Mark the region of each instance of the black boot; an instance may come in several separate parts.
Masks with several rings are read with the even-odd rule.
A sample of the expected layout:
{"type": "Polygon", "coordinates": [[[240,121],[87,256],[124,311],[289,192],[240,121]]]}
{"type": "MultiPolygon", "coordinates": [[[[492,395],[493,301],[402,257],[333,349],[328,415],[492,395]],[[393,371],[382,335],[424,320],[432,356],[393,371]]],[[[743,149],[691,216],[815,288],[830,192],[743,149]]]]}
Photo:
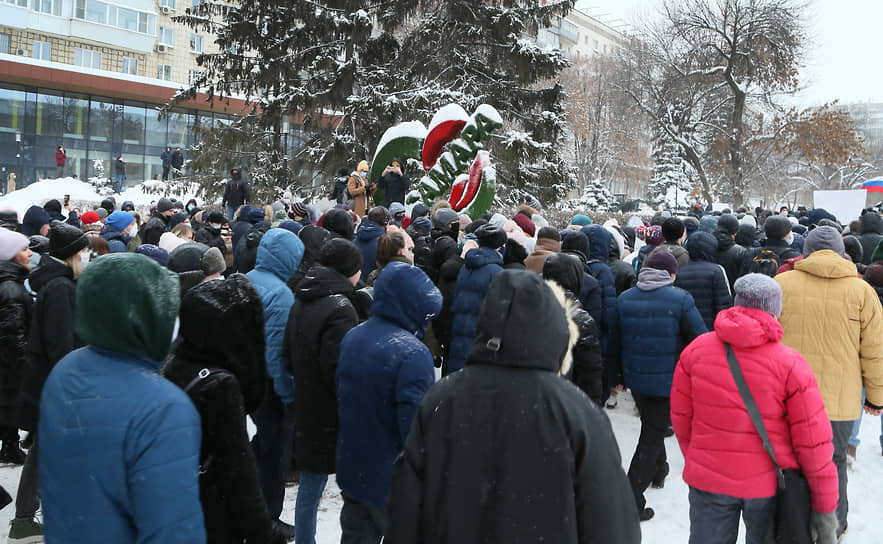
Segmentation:
{"type": "Polygon", "coordinates": [[[20,449],[17,437],[15,440],[3,440],[2,444],[2,448],[0,448],[0,463],[9,463],[19,465],[23,465],[27,455],[20,449]]]}
{"type": "Polygon", "coordinates": [[[653,488],[660,489],[664,487],[665,478],[666,478],[670,471],[669,466],[666,461],[662,466],[658,468],[656,473],[651,482],[651,485],[653,488]]]}

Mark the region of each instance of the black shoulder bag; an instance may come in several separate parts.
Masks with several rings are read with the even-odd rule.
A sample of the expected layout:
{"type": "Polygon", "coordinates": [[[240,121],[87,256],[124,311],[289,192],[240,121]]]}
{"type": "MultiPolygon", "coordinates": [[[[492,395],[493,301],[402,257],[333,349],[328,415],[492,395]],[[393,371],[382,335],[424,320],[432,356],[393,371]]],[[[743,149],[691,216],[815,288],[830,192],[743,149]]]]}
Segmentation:
{"type": "Polygon", "coordinates": [[[811,509],[809,485],[801,470],[787,469],[783,471],[777,462],[774,451],[758,408],[748,387],[732,347],[724,342],[729,367],[747,411],[763,443],[764,448],[771,458],[776,470],[778,482],[776,500],[775,540],[777,544],[811,544],[809,521],[811,509]]]}

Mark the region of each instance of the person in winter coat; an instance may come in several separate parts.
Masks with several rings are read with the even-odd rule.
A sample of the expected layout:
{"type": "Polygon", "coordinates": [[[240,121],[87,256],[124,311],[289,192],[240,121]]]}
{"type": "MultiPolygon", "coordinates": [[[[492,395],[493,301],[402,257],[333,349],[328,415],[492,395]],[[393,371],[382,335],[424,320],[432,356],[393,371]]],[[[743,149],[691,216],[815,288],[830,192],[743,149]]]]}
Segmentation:
{"type": "Polygon", "coordinates": [[[740,276],[754,272],[762,272],[766,268],[771,268],[773,276],[780,266],[788,260],[801,255],[798,251],[792,248],[788,240],[791,235],[791,224],[784,216],[769,216],[763,226],[766,239],[761,247],[752,248],[747,251],[743,260],[740,276]],[[773,251],[779,260],[770,267],[763,264],[764,256],[764,251],[773,251]]]}
{"type": "Polygon", "coordinates": [[[716,262],[724,268],[730,288],[731,293],[733,290],[734,284],[740,275],[745,256],[747,252],[746,248],[736,243],[735,238],[739,228],[739,223],[737,217],[731,214],[724,214],[718,220],[718,229],[715,235],[718,241],[717,257],[716,262]]]}
{"type": "Polygon", "coordinates": [[[612,239],[610,244],[610,248],[606,264],[607,264],[613,274],[615,282],[616,294],[618,296],[623,292],[633,287],[636,282],[636,274],[634,268],[630,265],[622,260],[621,255],[621,251],[619,245],[612,239]]]}
{"type": "Polygon", "coordinates": [[[524,263],[528,256],[526,249],[513,239],[508,239],[503,250],[503,260],[504,262],[503,269],[526,270],[526,267],[524,263]]]}
{"type": "Polygon", "coordinates": [[[432,253],[432,239],[431,235],[432,227],[432,221],[428,218],[423,216],[419,216],[414,218],[406,229],[406,232],[412,240],[414,245],[414,264],[419,267],[427,273],[431,269],[432,253]]]}
{"type": "Polygon", "coordinates": [[[844,245],[839,232],[832,227],[822,226],[810,232],[804,247],[805,258],[795,264],[794,270],[777,275],[775,279],[783,290],[783,306],[780,321],[784,330],[783,343],[803,354],[816,376],[833,432],[834,460],[838,472],[840,500],[837,507],[838,537],[846,531],[848,511],[846,449],[853,425],[862,408],[862,387],[866,387],[865,413],[880,415],[883,404],[883,309],[873,288],[857,276],[855,265],[844,258],[844,245]]]}
{"type": "Polygon", "coordinates": [[[460,229],[459,224],[459,215],[453,210],[449,208],[440,208],[434,213],[432,221],[432,228],[430,232],[431,245],[430,264],[426,273],[434,283],[439,284],[441,267],[450,259],[459,254],[458,247],[460,229]]]}
{"type": "Polygon", "coordinates": [[[677,260],[670,252],[661,251],[648,256],[638,276],[637,286],[620,295],[618,302],[619,309],[617,331],[613,348],[619,355],[613,359],[621,362],[621,372],[615,370],[613,382],[619,389],[630,388],[641,417],[641,431],[637,446],[629,466],[628,475],[641,521],[650,520],[654,515],[653,508],[647,508],[644,493],[648,486],[662,487],[669,470],[664,443],[665,433],[670,423],[669,412],[669,400],[673,375],[680,352],[697,336],[706,332],[706,328],[690,294],[673,286],[678,270],[677,260]]]}
{"type": "MultiPolygon", "coordinates": [[[[382,204],[384,208],[388,209],[393,202],[403,203],[410,188],[410,179],[407,175],[403,174],[403,163],[401,159],[395,158],[391,162],[384,170],[382,176],[376,183],[376,191],[383,191],[383,200],[382,204]]],[[[375,200],[375,204],[379,204],[375,200]]]]}
{"type": "Polygon", "coordinates": [[[760,247],[758,240],[758,233],[756,227],[752,224],[740,224],[735,238],[735,242],[747,250],[752,250],[755,248],[760,247]]]}
{"type": "Polygon", "coordinates": [[[449,208],[440,208],[436,212],[432,221],[433,227],[430,234],[430,262],[428,268],[424,270],[433,282],[438,286],[443,298],[442,308],[438,315],[431,324],[432,331],[440,348],[440,364],[445,364],[450,355],[453,316],[451,312],[457,280],[464,261],[458,250],[459,224],[459,216],[449,208]]]}
{"type": "Polygon", "coordinates": [[[109,215],[105,221],[105,225],[100,234],[100,237],[107,241],[110,253],[122,253],[127,251],[127,247],[132,237],[137,231],[137,226],[133,217],[129,212],[117,211],[109,215]]]}
{"type": "Polygon", "coordinates": [[[354,230],[355,226],[353,217],[350,212],[339,208],[332,208],[326,212],[320,220],[318,226],[322,227],[329,231],[333,237],[339,237],[350,241],[354,240],[355,234],[354,230]]]}
{"type": "MultiPolygon", "coordinates": [[[[74,330],[75,284],[84,269],[89,255],[89,237],[74,227],[54,221],[49,233],[49,254],[41,259],[40,266],[32,271],[28,280],[29,286],[37,295],[34,305],[27,346],[27,366],[24,371],[19,403],[19,427],[29,432],[28,441],[36,437],[40,412],[40,403],[45,381],[58,361],[75,349],[83,345],[74,330]]],[[[39,440],[33,440],[21,474],[16,497],[15,516],[10,525],[9,538],[22,541],[42,535],[42,526],[34,518],[40,506],[38,494],[38,452],[39,440]]]]}
{"type": "Polygon", "coordinates": [[[163,368],[163,375],[187,393],[200,415],[202,438],[200,457],[199,497],[202,505],[207,542],[222,544],[262,543],[281,544],[286,541],[267,509],[259,483],[257,466],[249,444],[245,415],[255,412],[266,392],[267,376],[264,362],[263,313],[260,297],[249,280],[244,275],[232,274],[229,279],[205,282],[188,291],[181,302],[179,334],[169,361],[163,368]]]}
{"type": "Polygon", "coordinates": [[[366,216],[368,208],[368,196],[369,196],[367,176],[370,169],[367,161],[363,160],[359,162],[355,172],[350,175],[347,181],[346,190],[349,198],[353,199],[353,210],[359,218],[366,216]]]}
{"type": "Polygon", "coordinates": [[[123,185],[126,178],[126,162],[121,155],[117,157],[115,163],[116,185],[116,193],[121,193],[123,189],[123,185]]]}
{"type": "Polygon", "coordinates": [[[2,443],[0,450],[0,462],[22,465],[25,461],[25,455],[19,446],[19,442],[17,412],[23,374],[27,364],[27,346],[29,329],[33,312],[33,300],[23,284],[31,271],[30,262],[32,256],[28,238],[19,233],[0,228],[0,344],[3,348],[0,352],[0,439],[2,443]]]}
{"type": "Polygon", "coordinates": [[[62,178],[64,175],[64,170],[66,163],[67,158],[65,150],[63,146],[59,145],[55,153],[55,157],[56,169],[55,178],[62,178]]]}
{"type": "Polygon", "coordinates": [[[281,513],[284,498],[285,478],[290,463],[293,441],[293,417],[294,385],[292,377],[284,361],[283,350],[286,327],[290,310],[295,301],[293,293],[285,283],[298,268],[304,253],[304,245],[298,237],[288,230],[275,228],[263,235],[258,250],[255,268],[247,274],[260,295],[264,312],[265,356],[268,374],[271,384],[263,402],[253,416],[257,431],[251,444],[258,464],[262,490],[272,517],[276,520],[281,513]]]}
{"type": "Polygon", "coordinates": [[[200,418],[186,394],[170,382],[158,378],[161,362],[168,354],[180,302],[177,277],[145,256],[133,254],[107,255],[90,264],[78,281],[73,321],[78,335],[88,345],[65,356],[51,372],[42,391],[38,437],[40,494],[43,500],[45,534],[48,541],[133,543],[148,541],[200,543],[206,539],[198,490],[200,437],[200,418]]]}
{"type": "Polygon", "coordinates": [[[367,278],[370,273],[378,267],[375,258],[378,239],[385,233],[390,220],[389,211],[383,207],[379,206],[371,209],[368,213],[367,218],[362,221],[355,236],[355,243],[362,254],[362,276],[367,278]]]}
{"type": "Polygon", "coordinates": [[[862,264],[867,265],[871,263],[871,258],[877,246],[883,238],[883,220],[877,212],[873,211],[867,211],[861,217],[861,234],[857,237],[861,242],[863,253],[862,264]]]}
{"type": "Polygon", "coordinates": [[[349,170],[347,167],[343,167],[338,170],[337,175],[334,181],[333,188],[331,194],[331,200],[335,201],[339,204],[345,204],[349,197],[347,190],[347,185],[349,178],[349,170]]]}
{"type": "Polygon", "coordinates": [[[169,231],[169,222],[171,217],[175,212],[174,204],[170,199],[163,197],[157,202],[156,211],[152,214],[150,218],[141,228],[139,235],[142,243],[157,245],[162,234],[169,231]]]}
{"type": "Polygon", "coordinates": [[[222,207],[226,208],[228,220],[233,220],[234,214],[236,210],[250,201],[250,189],[248,184],[242,177],[241,169],[237,168],[233,168],[230,172],[230,178],[225,186],[225,190],[222,199],[222,207]]]}
{"type": "Polygon", "coordinates": [[[402,454],[396,462],[389,508],[391,524],[384,541],[390,544],[488,542],[604,542],[639,543],[641,538],[634,502],[629,493],[616,442],[608,420],[577,387],[560,378],[570,364],[570,347],[577,341],[577,327],[568,319],[563,292],[546,284],[534,272],[506,270],[494,278],[480,313],[476,337],[465,369],[442,380],[427,393],[420,405],[402,454]]]}
{"type": "Polygon", "coordinates": [[[375,284],[372,317],[346,334],[341,344],[335,379],[338,416],[336,463],[337,482],[342,492],[344,503],[340,516],[343,542],[353,542],[379,544],[387,530],[389,521],[396,521],[396,516],[387,519],[386,511],[395,459],[401,453],[419,403],[434,381],[433,357],[421,340],[430,320],[439,312],[442,302],[441,294],[421,269],[403,263],[393,262],[388,265],[375,284]]]}
{"type": "Polygon", "coordinates": [[[588,273],[586,266],[588,261],[589,245],[588,239],[585,234],[579,231],[565,232],[567,233],[562,242],[562,253],[577,257],[583,265],[583,276],[582,287],[577,296],[583,307],[589,314],[598,326],[603,316],[602,289],[598,280],[588,273]]]}
{"type": "Polygon", "coordinates": [[[835,512],[838,496],[836,469],[832,461],[832,435],[816,380],[805,360],[798,352],[781,343],[783,329],[776,319],[782,309],[782,292],[775,280],[763,274],[749,274],[736,281],[736,306],[718,313],[713,333],[700,336],[683,351],[674,374],[671,396],[671,422],[685,459],[684,480],[690,487],[690,543],[731,543],[738,534],[740,513],[745,522],[748,542],[772,542],[775,514],[775,497],[778,479],[769,455],[763,448],[728,365],[725,345],[731,346],[769,434],[779,466],[783,469],[800,469],[809,482],[811,498],[811,528],[819,534],[819,543],[834,544],[837,521],[835,512]]]}
{"type": "Polygon", "coordinates": [[[617,314],[617,303],[615,278],[611,270],[606,264],[612,240],[612,236],[609,231],[597,224],[582,227],[581,231],[589,239],[589,259],[586,265],[586,271],[599,281],[602,292],[602,314],[598,324],[601,336],[601,344],[602,354],[605,364],[605,390],[603,396],[605,403],[610,394],[610,378],[609,367],[615,364],[610,358],[609,349],[617,314]]]}
{"type": "Polygon", "coordinates": [[[180,147],[176,147],[171,156],[172,175],[175,180],[178,176],[183,174],[184,157],[182,151],[180,147]]]}
{"type": "Polygon", "coordinates": [[[207,220],[201,229],[197,230],[194,236],[195,241],[202,243],[210,247],[216,247],[221,251],[222,255],[226,255],[229,251],[225,240],[222,234],[223,225],[227,223],[227,220],[223,214],[217,211],[214,211],[208,214],[207,220]]]}
{"type": "Polygon", "coordinates": [[[684,290],[691,294],[708,331],[713,330],[716,315],[721,311],[732,306],[732,296],[724,269],[714,262],[717,256],[717,239],[711,234],[700,231],[695,233],[687,240],[686,248],[689,253],[690,261],[686,266],[679,268],[674,286],[684,290]]]}
{"type": "Polygon", "coordinates": [[[482,302],[493,277],[502,271],[503,259],[498,250],[508,241],[505,232],[493,225],[484,225],[474,232],[478,239],[478,247],[465,253],[464,265],[458,275],[451,308],[452,322],[452,331],[450,355],[443,370],[445,375],[455,372],[463,368],[471,346],[475,338],[477,322],[482,302]]]}
{"type": "Polygon", "coordinates": [[[685,266],[689,261],[689,255],[686,249],[682,245],[686,236],[686,229],[684,223],[679,219],[675,217],[668,217],[662,224],[662,231],[665,242],[655,249],[650,252],[648,256],[660,251],[667,251],[674,255],[678,263],[679,268],[685,266]]]}
{"type": "Polygon", "coordinates": [[[391,231],[382,235],[378,240],[377,250],[375,256],[377,267],[364,281],[367,286],[372,287],[377,277],[386,265],[392,262],[402,262],[408,264],[415,264],[413,261],[413,253],[414,245],[406,233],[399,231],[391,231]]]}
{"type": "Polygon", "coordinates": [[[298,236],[304,244],[304,253],[297,271],[285,282],[295,294],[301,281],[306,277],[307,273],[313,266],[319,262],[319,258],[322,249],[327,242],[332,239],[332,234],[327,230],[321,227],[311,226],[307,226],[299,231],[298,236]]]}
{"type": "Polygon", "coordinates": [[[27,210],[22,220],[21,227],[21,233],[28,237],[35,235],[47,236],[50,228],[50,218],[45,209],[40,206],[34,205],[27,210]]]}
{"type": "Polygon", "coordinates": [[[582,264],[576,256],[560,253],[554,253],[545,259],[542,276],[544,280],[554,282],[563,289],[569,301],[573,301],[569,314],[579,331],[579,337],[572,349],[573,362],[570,378],[596,405],[603,406],[602,396],[603,388],[603,365],[601,357],[599,331],[594,319],[582,308],[575,294],[581,290],[584,272],[582,264]]]}
{"type": "Polygon", "coordinates": [[[162,166],[162,181],[167,181],[169,177],[169,173],[171,168],[172,152],[170,147],[166,147],[164,151],[160,155],[161,162],[162,166]]]}
{"type": "Polygon", "coordinates": [[[353,243],[342,239],[328,241],[321,250],[319,261],[307,273],[295,291],[295,302],[290,311],[285,336],[285,362],[295,381],[295,458],[300,477],[295,510],[295,542],[299,544],[313,544],[315,540],[318,506],[327,481],[327,475],[335,472],[334,468],[338,426],[337,409],[334,380],[342,340],[347,333],[359,324],[359,318],[350,298],[361,274],[362,256],[353,243]]]}
{"type": "Polygon", "coordinates": [[[558,231],[551,227],[542,227],[537,234],[536,245],[534,251],[524,260],[524,264],[527,269],[538,274],[542,274],[544,263],[548,256],[561,251],[561,237],[558,231]]]}

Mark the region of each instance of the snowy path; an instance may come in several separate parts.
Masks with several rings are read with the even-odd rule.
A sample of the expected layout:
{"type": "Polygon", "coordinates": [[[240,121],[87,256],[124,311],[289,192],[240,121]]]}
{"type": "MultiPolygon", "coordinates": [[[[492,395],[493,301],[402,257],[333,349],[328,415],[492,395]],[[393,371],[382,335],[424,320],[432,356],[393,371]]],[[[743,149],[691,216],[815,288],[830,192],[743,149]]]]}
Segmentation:
{"type": "MultiPolygon", "coordinates": [[[[883,483],[883,458],[879,444],[880,418],[866,417],[863,421],[860,437],[862,442],[858,449],[858,458],[850,475],[849,493],[850,497],[850,529],[842,544],[869,544],[878,542],[883,531],[883,518],[879,514],[880,487],[883,483]]],[[[687,488],[681,478],[683,459],[675,438],[671,437],[665,440],[671,471],[663,490],[649,489],[646,495],[648,503],[656,512],[655,518],[642,524],[643,544],[671,544],[687,542],[689,531],[687,488]]],[[[607,410],[617,437],[625,469],[636,446],[640,425],[629,394],[622,395],[617,409],[607,410]]],[[[337,544],[340,540],[339,515],[342,504],[339,490],[332,476],[329,480],[320,508],[318,523],[317,544],[337,544]]],[[[0,470],[0,482],[14,497],[20,471],[20,467],[2,466],[0,470]]],[[[284,521],[293,522],[297,487],[287,488],[283,516],[284,521]]],[[[0,542],[4,542],[8,531],[8,523],[15,511],[11,504],[0,512],[0,542]]],[[[744,530],[738,541],[744,544],[744,530]]]]}

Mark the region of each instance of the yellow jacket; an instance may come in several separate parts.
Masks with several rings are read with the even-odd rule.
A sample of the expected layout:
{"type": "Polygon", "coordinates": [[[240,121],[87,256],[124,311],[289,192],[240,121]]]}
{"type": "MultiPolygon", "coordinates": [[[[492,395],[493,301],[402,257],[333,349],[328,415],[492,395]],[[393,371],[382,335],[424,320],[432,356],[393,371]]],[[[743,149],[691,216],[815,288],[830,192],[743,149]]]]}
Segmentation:
{"type": "Polygon", "coordinates": [[[829,418],[833,421],[846,421],[858,419],[861,411],[862,386],[867,387],[867,400],[877,406],[883,406],[883,308],[874,289],[858,276],[855,265],[830,250],[821,250],[796,263],[795,270],[775,276],[783,291],[783,307],[780,321],[784,330],[783,343],[799,351],[810,365],[817,379],[829,418]]]}

